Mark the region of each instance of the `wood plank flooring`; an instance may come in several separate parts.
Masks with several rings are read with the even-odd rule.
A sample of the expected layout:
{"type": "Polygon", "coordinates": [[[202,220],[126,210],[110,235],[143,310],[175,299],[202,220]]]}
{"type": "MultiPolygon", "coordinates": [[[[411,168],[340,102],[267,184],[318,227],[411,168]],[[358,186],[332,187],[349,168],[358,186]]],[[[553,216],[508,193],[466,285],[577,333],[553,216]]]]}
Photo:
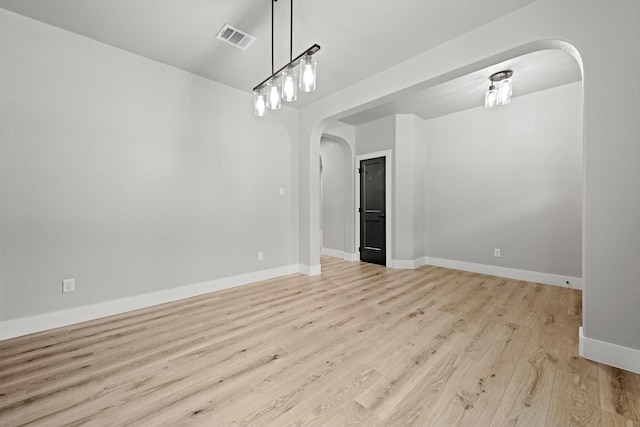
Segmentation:
{"type": "Polygon", "coordinates": [[[640,426],[640,376],[578,358],[578,328],[581,323],[581,295],[578,291],[429,266],[413,270],[398,270],[322,257],[322,276],[292,275],[107,318],[0,342],[0,426],[118,426],[122,425],[285,426],[640,426]]]}

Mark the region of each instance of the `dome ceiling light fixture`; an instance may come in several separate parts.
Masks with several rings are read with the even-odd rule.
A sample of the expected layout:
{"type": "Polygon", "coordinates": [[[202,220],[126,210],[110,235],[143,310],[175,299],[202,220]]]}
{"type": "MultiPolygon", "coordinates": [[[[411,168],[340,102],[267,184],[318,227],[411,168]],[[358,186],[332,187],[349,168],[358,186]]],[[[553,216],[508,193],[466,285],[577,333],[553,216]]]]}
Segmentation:
{"type": "Polygon", "coordinates": [[[503,70],[495,73],[488,77],[491,82],[489,89],[485,94],[485,108],[492,108],[497,105],[506,105],[510,103],[513,90],[512,78],[513,74],[513,70],[503,70]]]}
{"type": "Polygon", "coordinates": [[[316,68],[317,62],[312,56],[321,49],[316,43],[295,58],[292,58],[293,42],[293,0],[291,0],[290,19],[290,62],[278,70],[274,72],[274,5],[277,0],[271,0],[271,75],[253,88],[254,100],[254,115],[261,117],[266,116],[269,109],[276,110],[281,108],[281,100],[288,102],[294,102],[297,98],[297,89],[306,92],[313,92],[316,88],[316,68]]]}

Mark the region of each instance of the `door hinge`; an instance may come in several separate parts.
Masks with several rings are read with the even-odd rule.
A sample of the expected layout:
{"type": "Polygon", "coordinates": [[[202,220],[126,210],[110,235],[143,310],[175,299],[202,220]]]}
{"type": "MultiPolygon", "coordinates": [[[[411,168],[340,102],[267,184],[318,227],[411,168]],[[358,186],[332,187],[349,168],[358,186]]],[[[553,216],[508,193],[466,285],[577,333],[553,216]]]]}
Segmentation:
{"type": "Polygon", "coordinates": [[[362,212],[360,206],[358,209],[359,214],[360,213],[362,212]]]}
{"type": "Polygon", "coordinates": [[[361,252],[362,250],[361,246],[360,248],[359,246],[358,251],[361,252]]]}
{"type": "Polygon", "coordinates": [[[362,169],[361,168],[357,168],[358,173],[362,173],[362,169]]]}

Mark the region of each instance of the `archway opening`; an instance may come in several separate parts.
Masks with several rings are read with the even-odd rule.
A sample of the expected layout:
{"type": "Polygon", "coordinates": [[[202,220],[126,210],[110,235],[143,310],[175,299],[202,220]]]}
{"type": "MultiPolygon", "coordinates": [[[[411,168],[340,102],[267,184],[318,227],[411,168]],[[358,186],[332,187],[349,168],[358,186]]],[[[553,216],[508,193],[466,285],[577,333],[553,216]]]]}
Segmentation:
{"type": "MultiPolygon", "coordinates": [[[[411,93],[407,88],[369,102],[332,115],[318,123],[318,128],[323,128],[325,123],[329,123],[340,119],[342,124],[358,120],[366,115],[387,114],[390,107],[397,108],[402,105],[402,99],[411,98],[412,94],[426,91],[432,94],[447,92],[452,82],[457,79],[475,84],[486,79],[491,72],[500,67],[504,67],[507,62],[515,60],[527,54],[535,54],[543,50],[554,49],[562,52],[566,56],[570,56],[580,75],[579,82],[582,78],[582,65],[580,57],[574,47],[564,42],[543,41],[529,44],[478,62],[470,66],[466,66],[446,74],[414,86],[411,93]],[[518,52],[521,56],[509,56],[518,52]]],[[[579,87],[580,105],[579,117],[581,120],[583,115],[582,98],[582,83],[576,83],[579,87]]],[[[574,252],[578,252],[578,263],[581,264],[582,253],[581,246],[581,225],[578,225],[580,238],[578,249],[574,252]]],[[[415,267],[416,255],[421,255],[419,249],[413,253],[414,258],[402,265],[415,267]]],[[[571,277],[581,280],[583,268],[580,264],[578,273],[571,273],[571,277]]],[[[533,71],[541,74],[541,80],[550,75],[544,75],[542,67],[533,71]]],[[[532,88],[527,94],[547,89],[532,88]]],[[[354,154],[362,153],[360,147],[355,147],[354,154]]],[[[582,283],[571,283],[571,286],[579,287],[582,283]]],[[[412,113],[403,109],[400,114],[410,114],[412,113]]],[[[580,144],[583,145],[584,136],[580,135],[580,144]]],[[[429,258],[425,248],[424,258],[429,258]]],[[[584,193],[584,188],[580,192],[580,199],[584,193]]],[[[583,214],[581,210],[579,214],[580,221],[583,214]]],[[[557,86],[570,83],[556,83],[557,86]]],[[[491,258],[495,254],[491,248],[491,258]]],[[[429,103],[422,98],[423,103],[429,103]]],[[[396,170],[401,169],[396,164],[396,170]]],[[[580,168],[584,167],[580,161],[580,168]]],[[[320,143],[319,140],[311,143],[320,143]]],[[[482,88],[482,93],[487,88],[482,88]]],[[[357,127],[357,122],[352,125],[357,127]]],[[[356,145],[361,142],[356,141],[356,145]]],[[[577,203],[582,204],[581,200],[577,203]]]]}

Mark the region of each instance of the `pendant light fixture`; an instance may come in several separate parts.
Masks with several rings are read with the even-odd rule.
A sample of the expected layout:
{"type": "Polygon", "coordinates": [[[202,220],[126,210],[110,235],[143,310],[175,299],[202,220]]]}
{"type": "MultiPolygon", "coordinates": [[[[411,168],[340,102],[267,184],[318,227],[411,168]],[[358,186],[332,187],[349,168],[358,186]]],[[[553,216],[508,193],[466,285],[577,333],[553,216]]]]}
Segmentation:
{"type": "Polygon", "coordinates": [[[259,117],[263,117],[267,115],[267,93],[266,88],[262,88],[258,90],[254,90],[254,111],[255,115],[259,117]]]}
{"type": "Polygon", "coordinates": [[[313,92],[316,87],[316,60],[312,57],[321,47],[316,43],[297,57],[292,59],[293,37],[293,0],[291,0],[290,21],[290,48],[289,63],[274,72],[274,5],[277,0],[271,0],[271,75],[253,89],[254,97],[254,114],[260,117],[267,116],[267,109],[276,110],[281,108],[281,101],[292,102],[296,101],[298,88],[304,92],[313,92]]]}
{"type": "Polygon", "coordinates": [[[506,105],[510,103],[513,90],[512,80],[513,72],[512,70],[504,70],[493,74],[488,78],[491,82],[489,89],[485,94],[485,108],[492,108],[497,105],[506,105]]]}
{"type": "Polygon", "coordinates": [[[316,85],[316,65],[317,63],[314,58],[310,55],[306,55],[301,61],[301,67],[300,80],[299,85],[301,90],[305,92],[311,92],[315,91],[316,85]]]}

